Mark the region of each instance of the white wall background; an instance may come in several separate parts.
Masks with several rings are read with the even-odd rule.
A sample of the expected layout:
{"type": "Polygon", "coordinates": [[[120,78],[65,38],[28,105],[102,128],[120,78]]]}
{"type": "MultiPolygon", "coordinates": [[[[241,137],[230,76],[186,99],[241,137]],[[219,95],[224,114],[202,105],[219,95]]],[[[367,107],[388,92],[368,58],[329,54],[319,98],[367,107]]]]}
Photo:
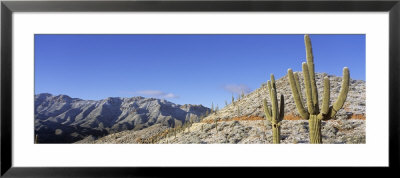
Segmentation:
{"type": "Polygon", "coordinates": [[[316,12],[308,13],[236,12],[196,13],[192,12],[164,13],[139,12],[135,13],[39,13],[15,12],[13,22],[13,154],[13,166],[19,167],[30,166],[36,167],[101,166],[278,166],[388,166],[388,23],[388,13],[381,12],[367,13],[340,13],[316,12]],[[100,145],[80,144],[33,144],[34,120],[34,34],[45,34],[210,34],[362,34],[366,34],[366,41],[367,119],[366,144],[354,145],[317,145],[301,144],[278,145],[266,144],[238,145],[229,144],[193,145],[180,144],[172,145],[107,144],[100,145]]]}

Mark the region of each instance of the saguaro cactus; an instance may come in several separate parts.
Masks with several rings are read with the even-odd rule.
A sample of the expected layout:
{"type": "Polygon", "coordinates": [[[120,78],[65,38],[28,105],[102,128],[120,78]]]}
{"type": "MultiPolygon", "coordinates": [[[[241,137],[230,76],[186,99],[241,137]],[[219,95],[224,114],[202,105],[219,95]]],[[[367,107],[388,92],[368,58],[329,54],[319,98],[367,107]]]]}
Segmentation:
{"type": "Polygon", "coordinates": [[[264,98],[263,102],[265,115],[266,115],[267,119],[271,122],[273,134],[273,143],[275,144],[279,144],[280,142],[280,125],[281,125],[280,121],[283,120],[284,114],[284,97],[281,93],[280,108],[278,108],[277,93],[276,88],[274,75],[272,73],[271,75],[271,80],[267,82],[269,91],[271,103],[271,108],[267,105],[267,100],[264,98]]]}
{"type": "Polygon", "coordinates": [[[322,143],[321,130],[321,120],[328,120],[334,117],[338,110],[342,108],[346,99],[349,88],[349,80],[350,76],[348,67],[344,67],[343,71],[343,75],[341,88],[339,96],[336,102],[331,106],[329,106],[330,100],[330,82],[328,77],[324,77],[324,89],[323,94],[322,109],[319,108],[317,88],[315,79],[314,66],[313,56],[311,42],[309,35],[305,35],[304,39],[306,48],[307,63],[303,62],[302,67],[303,71],[307,102],[307,112],[305,108],[304,109],[299,80],[297,73],[293,74],[292,69],[288,69],[288,75],[291,88],[297,109],[303,119],[309,120],[309,127],[310,143],[314,144],[318,144],[322,143]]]}

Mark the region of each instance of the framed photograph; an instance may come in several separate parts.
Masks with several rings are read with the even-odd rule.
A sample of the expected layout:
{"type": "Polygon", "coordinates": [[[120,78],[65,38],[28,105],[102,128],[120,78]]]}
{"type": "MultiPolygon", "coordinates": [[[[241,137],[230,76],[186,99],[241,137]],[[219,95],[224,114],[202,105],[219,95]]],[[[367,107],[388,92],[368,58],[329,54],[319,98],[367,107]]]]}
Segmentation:
{"type": "Polygon", "coordinates": [[[399,139],[397,114],[399,56],[400,5],[398,1],[2,1],[1,9],[1,175],[7,177],[89,177],[172,176],[178,167],[185,167],[187,172],[216,168],[258,167],[252,173],[265,173],[264,168],[339,167],[397,169],[399,161],[399,139]]]}

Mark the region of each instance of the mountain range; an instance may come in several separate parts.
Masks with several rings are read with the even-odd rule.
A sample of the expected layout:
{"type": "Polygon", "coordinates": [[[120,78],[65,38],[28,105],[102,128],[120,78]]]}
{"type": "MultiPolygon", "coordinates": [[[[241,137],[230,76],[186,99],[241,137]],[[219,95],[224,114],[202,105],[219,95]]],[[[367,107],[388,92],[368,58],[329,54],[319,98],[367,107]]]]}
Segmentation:
{"type": "Polygon", "coordinates": [[[175,127],[180,126],[189,121],[194,122],[199,121],[201,116],[203,116],[211,110],[201,105],[195,105],[187,104],[183,105],[175,104],[164,99],[146,98],[140,96],[129,98],[111,97],[101,100],[85,100],[77,98],[72,98],[66,95],[54,95],[47,93],[35,94],[35,133],[38,143],[70,143],[78,141],[86,137],[90,136],[95,138],[126,130],[140,130],[156,124],[168,127],[175,127]]]}

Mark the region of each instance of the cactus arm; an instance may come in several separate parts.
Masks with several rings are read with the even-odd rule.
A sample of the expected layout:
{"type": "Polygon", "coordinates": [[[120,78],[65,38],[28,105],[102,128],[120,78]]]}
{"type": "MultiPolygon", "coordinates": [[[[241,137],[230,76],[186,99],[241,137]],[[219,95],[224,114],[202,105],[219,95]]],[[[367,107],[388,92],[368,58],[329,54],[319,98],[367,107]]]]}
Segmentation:
{"type": "Polygon", "coordinates": [[[308,113],[305,109],[303,105],[301,100],[299,91],[298,91],[296,86],[294,77],[292,69],[288,69],[289,82],[291,87],[292,92],[294,100],[295,100],[296,107],[298,111],[303,119],[307,119],[309,118],[309,114],[308,113]]]}
{"type": "Polygon", "coordinates": [[[275,79],[273,74],[270,75],[270,76],[272,87],[273,88],[276,90],[275,79]]]}
{"type": "Polygon", "coordinates": [[[270,81],[272,90],[271,92],[273,93],[270,93],[271,97],[272,111],[273,112],[275,111],[275,115],[274,113],[272,113],[272,120],[273,120],[276,122],[274,123],[279,122],[279,110],[278,106],[277,93],[275,81],[275,78],[273,74],[270,75],[271,83],[270,81]]]}
{"type": "Polygon", "coordinates": [[[334,117],[336,114],[338,110],[342,108],[346,100],[349,88],[349,83],[350,77],[349,70],[346,66],[343,70],[342,84],[341,89],[339,95],[339,96],[336,101],[330,109],[330,118],[334,117]]]}
{"type": "Polygon", "coordinates": [[[271,92],[272,86],[271,81],[268,80],[267,83],[268,88],[270,97],[270,101],[272,97],[272,90],[271,92]]]}
{"type": "Polygon", "coordinates": [[[306,54],[307,62],[310,66],[311,63],[312,69],[311,69],[310,67],[310,73],[311,71],[314,73],[313,55],[312,49],[311,40],[308,34],[307,33],[304,37],[304,39],[306,50],[306,54]]]}
{"type": "Polygon", "coordinates": [[[323,95],[322,108],[320,113],[317,118],[320,119],[324,119],[328,115],[329,109],[330,93],[330,82],[328,77],[326,75],[324,78],[324,91],[323,95]]]}
{"type": "Polygon", "coordinates": [[[294,77],[298,93],[299,93],[300,99],[300,100],[303,106],[303,98],[301,90],[300,82],[299,81],[299,77],[297,72],[295,72],[294,75],[294,77]]]}
{"type": "Polygon", "coordinates": [[[274,108],[273,98],[275,97],[276,99],[276,96],[274,96],[272,90],[274,89],[273,84],[271,81],[268,81],[267,83],[269,91],[269,94],[270,98],[269,96],[271,103],[271,107],[269,107],[270,111],[271,118],[271,122],[276,119],[274,118],[276,117],[273,113],[275,109],[274,108]]]}
{"type": "Polygon", "coordinates": [[[324,79],[324,87],[323,100],[322,109],[321,113],[326,114],[328,113],[329,109],[330,93],[330,83],[329,78],[325,76],[324,79]]]}
{"type": "Polygon", "coordinates": [[[308,69],[309,73],[311,90],[312,96],[313,106],[314,112],[313,112],[314,114],[319,112],[318,103],[318,93],[315,78],[314,64],[313,57],[312,46],[311,41],[309,35],[305,35],[304,39],[306,48],[306,54],[308,69]]]}
{"type": "Polygon", "coordinates": [[[277,123],[278,119],[278,113],[279,115],[278,111],[279,113],[278,108],[278,104],[277,100],[276,91],[273,87],[272,89],[272,93],[273,97],[271,98],[272,110],[272,121],[273,123],[277,123]]]}
{"type": "Polygon", "coordinates": [[[284,104],[285,106],[284,97],[281,93],[280,106],[279,117],[279,121],[283,120],[284,116],[284,104]]]}
{"type": "Polygon", "coordinates": [[[271,123],[272,121],[272,119],[271,112],[268,106],[267,101],[266,99],[263,99],[264,111],[265,114],[267,118],[271,123]]]}
{"type": "Polygon", "coordinates": [[[314,114],[314,107],[312,98],[312,94],[310,80],[308,68],[307,64],[304,61],[302,65],[305,86],[306,90],[306,94],[307,102],[308,111],[310,114],[314,114]]]}

